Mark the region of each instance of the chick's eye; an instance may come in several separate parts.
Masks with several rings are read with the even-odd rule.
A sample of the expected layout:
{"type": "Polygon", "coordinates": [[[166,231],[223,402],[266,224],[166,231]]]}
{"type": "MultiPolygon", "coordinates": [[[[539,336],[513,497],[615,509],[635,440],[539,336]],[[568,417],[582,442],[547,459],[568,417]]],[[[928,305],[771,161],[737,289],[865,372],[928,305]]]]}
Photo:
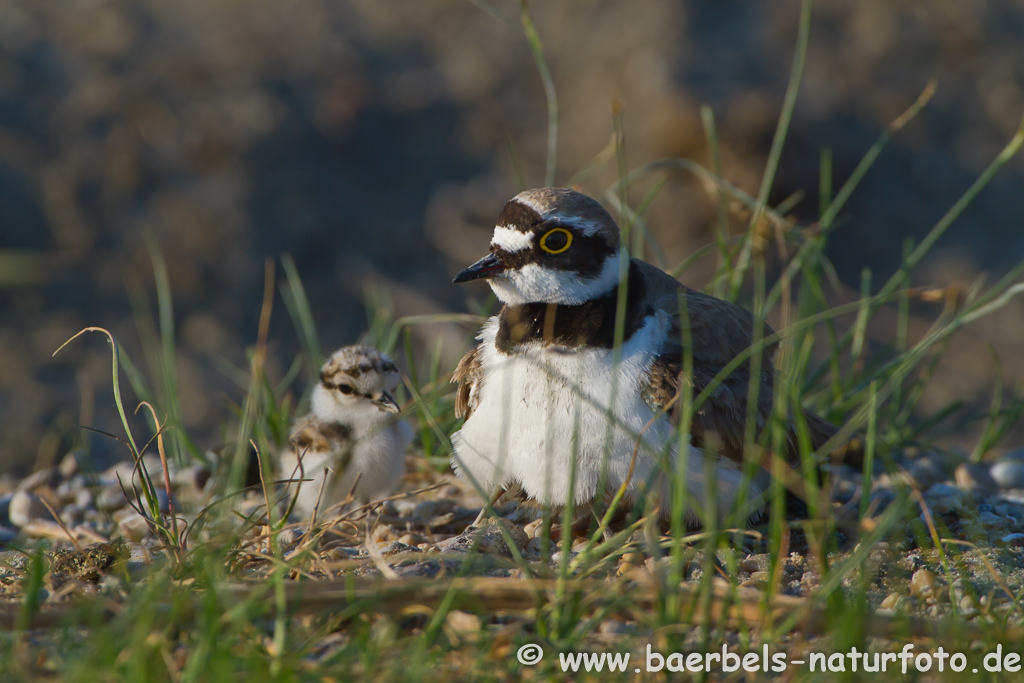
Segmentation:
{"type": "Polygon", "coordinates": [[[542,250],[551,254],[559,254],[565,251],[570,247],[573,238],[572,233],[563,228],[555,228],[545,233],[541,238],[539,244],[542,250]]]}
{"type": "Polygon", "coordinates": [[[337,389],[343,394],[348,395],[353,394],[354,390],[352,386],[347,384],[338,384],[337,389]]]}

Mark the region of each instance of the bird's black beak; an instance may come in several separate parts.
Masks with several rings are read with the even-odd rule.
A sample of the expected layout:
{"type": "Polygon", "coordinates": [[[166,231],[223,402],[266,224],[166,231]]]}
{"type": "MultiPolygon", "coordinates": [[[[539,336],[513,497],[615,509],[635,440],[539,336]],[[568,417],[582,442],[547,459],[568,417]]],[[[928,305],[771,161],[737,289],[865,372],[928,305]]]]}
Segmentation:
{"type": "Polygon", "coordinates": [[[484,278],[488,278],[506,271],[506,265],[496,256],[492,253],[487,255],[456,275],[452,282],[455,283],[462,283],[484,278]]]}
{"type": "Polygon", "coordinates": [[[373,402],[379,409],[386,412],[397,413],[400,411],[400,407],[388,391],[382,391],[381,395],[376,399],[373,402]]]}

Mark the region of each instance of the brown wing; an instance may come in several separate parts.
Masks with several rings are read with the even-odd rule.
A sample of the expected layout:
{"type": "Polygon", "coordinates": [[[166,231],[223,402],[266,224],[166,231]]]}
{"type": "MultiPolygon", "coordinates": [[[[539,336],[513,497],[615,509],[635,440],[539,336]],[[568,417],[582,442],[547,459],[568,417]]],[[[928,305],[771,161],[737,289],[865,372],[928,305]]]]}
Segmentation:
{"type": "Polygon", "coordinates": [[[460,361],[452,375],[451,382],[458,384],[456,396],[455,411],[456,417],[464,417],[468,419],[479,403],[479,393],[483,379],[482,365],[479,355],[479,345],[473,347],[460,361]]]}
{"type": "Polygon", "coordinates": [[[310,413],[300,419],[295,425],[289,440],[289,448],[282,460],[282,468],[293,468],[303,459],[310,455],[310,460],[314,460],[314,456],[331,455],[334,459],[331,466],[340,472],[346,467],[351,456],[352,444],[351,428],[344,424],[323,422],[310,413]]]}
{"type": "Polygon", "coordinates": [[[299,420],[294,427],[289,440],[291,446],[300,452],[304,451],[315,452],[340,452],[348,449],[351,444],[351,428],[345,424],[324,422],[313,415],[309,414],[299,420]]]}
{"type": "MultiPolygon", "coordinates": [[[[650,264],[634,261],[642,268],[652,305],[670,315],[674,323],[661,355],[652,366],[649,392],[652,403],[662,408],[678,393],[683,375],[683,324],[688,323],[688,337],[693,358],[693,388],[695,397],[710,385],[718,373],[752,344],[755,320],[753,314],[739,306],[687,288],[670,276],[650,264]],[[687,305],[686,320],[680,314],[680,296],[685,297],[687,305]]],[[[703,443],[714,432],[720,440],[722,453],[735,460],[742,460],[751,369],[747,360],[722,381],[693,416],[691,432],[698,443],[703,443]]],[[[761,350],[757,409],[755,413],[758,429],[766,423],[772,411],[775,369],[772,360],[778,344],[774,341],[761,350]]],[[[807,414],[806,421],[815,450],[836,432],[833,427],[816,416],[807,414]]],[[[790,460],[798,459],[799,450],[796,446],[795,428],[790,427],[790,460]]],[[[761,322],[760,338],[775,334],[770,326],[761,322]]]]}

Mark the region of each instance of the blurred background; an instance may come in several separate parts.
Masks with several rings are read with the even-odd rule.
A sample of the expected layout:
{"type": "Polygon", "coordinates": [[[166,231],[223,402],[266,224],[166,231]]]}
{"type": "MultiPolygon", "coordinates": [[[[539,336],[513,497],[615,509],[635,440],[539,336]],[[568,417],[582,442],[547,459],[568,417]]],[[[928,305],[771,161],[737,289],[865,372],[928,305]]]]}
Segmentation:
{"type": "MultiPolygon", "coordinates": [[[[0,472],[22,473],[60,458],[78,421],[119,433],[110,392],[110,351],[100,336],[86,337],[51,359],[57,346],[87,324],[110,328],[137,364],[143,359],[137,311],[155,303],[149,235],[163,252],[174,298],[182,420],[203,449],[219,444],[229,405],[244,395],[223,365],[246,366],[245,351],[256,339],[266,259],[291,254],[304,281],[325,350],[355,341],[366,329],[365,290],[389,291],[397,315],[463,310],[486,291],[450,286],[451,275],[484,253],[496,214],[518,187],[543,184],[546,116],[543,90],[512,0],[92,0],[0,0],[0,472]]],[[[931,103],[887,148],[849,204],[829,250],[842,282],[857,290],[862,268],[871,267],[878,283],[898,265],[905,238],[923,236],[1013,136],[1024,110],[1024,4],[992,0],[817,0],[806,71],[772,201],[807,192],[793,214],[808,223],[815,218],[821,150],[832,150],[837,187],[886,126],[935,78],[939,89],[931,103]]],[[[612,101],[624,103],[627,157],[631,168],[668,155],[709,161],[699,107],[714,107],[727,179],[756,195],[792,65],[800,2],[642,2],[561,0],[532,6],[559,97],[558,183],[563,183],[607,146],[612,133],[612,101]]],[[[1024,258],[1024,161],[1019,156],[1003,170],[943,239],[916,276],[918,284],[970,283],[981,271],[1004,272],[1024,258]]],[[[981,339],[994,343],[1009,381],[1024,377],[1024,308],[1018,303],[961,335],[922,411],[961,395],[988,403],[995,370],[981,339]]],[[[698,181],[681,174],[671,176],[649,213],[651,227],[673,264],[711,239],[717,205],[698,181]]],[[[283,377],[298,348],[297,335],[278,296],[270,332],[270,372],[283,377]]],[[[444,334],[446,362],[454,363],[469,339],[463,328],[422,328],[416,332],[423,344],[444,334]]],[[[615,179],[614,162],[581,186],[594,195],[615,179]]],[[[685,274],[688,285],[703,286],[712,271],[699,265],[685,274]]],[[[89,437],[96,450],[122,447],[101,437],[89,437]]]]}

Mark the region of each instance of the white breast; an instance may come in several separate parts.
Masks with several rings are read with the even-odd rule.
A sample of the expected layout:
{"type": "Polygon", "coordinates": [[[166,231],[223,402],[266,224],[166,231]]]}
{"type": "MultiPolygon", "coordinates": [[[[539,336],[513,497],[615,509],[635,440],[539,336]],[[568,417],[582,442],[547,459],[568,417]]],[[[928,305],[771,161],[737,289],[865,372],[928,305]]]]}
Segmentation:
{"type": "MultiPolygon", "coordinates": [[[[666,417],[660,416],[648,426],[655,414],[643,399],[649,370],[670,326],[665,315],[650,316],[625,344],[616,363],[611,349],[591,348],[574,350],[537,344],[520,345],[511,356],[498,351],[494,345],[499,319],[491,318],[481,330],[481,357],[484,374],[479,405],[453,439],[453,464],[459,475],[475,483],[483,492],[518,482],[530,497],[544,504],[566,504],[572,487],[575,504],[584,504],[595,498],[604,470],[607,486],[614,491],[627,477],[633,452],[642,438],[629,488],[634,497],[649,478],[663,494],[670,478],[658,476],[676,457],[674,432],[666,417]],[[575,483],[570,483],[575,462],[575,483]]],[[[704,507],[705,458],[700,450],[690,446],[687,463],[687,487],[696,508],[704,507]]],[[[740,473],[733,468],[717,466],[719,508],[728,511],[740,482],[740,473]]],[[[751,484],[750,495],[758,496],[761,491],[751,484]]]]}
{"type": "Polygon", "coordinates": [[[400,420],[394,423],[382,425],[373,430],[368,430],[354,445],[351,463],[341,476],[337,478],[333,487],[332,498],[342,500],[352,488],[358,475],[358,481],[354,493],[357,500],[364,502],[378,500],[392,493],[397,486],[405,470],[405,453],[413,435],[412,428],[404,421],[400,420]]]}

